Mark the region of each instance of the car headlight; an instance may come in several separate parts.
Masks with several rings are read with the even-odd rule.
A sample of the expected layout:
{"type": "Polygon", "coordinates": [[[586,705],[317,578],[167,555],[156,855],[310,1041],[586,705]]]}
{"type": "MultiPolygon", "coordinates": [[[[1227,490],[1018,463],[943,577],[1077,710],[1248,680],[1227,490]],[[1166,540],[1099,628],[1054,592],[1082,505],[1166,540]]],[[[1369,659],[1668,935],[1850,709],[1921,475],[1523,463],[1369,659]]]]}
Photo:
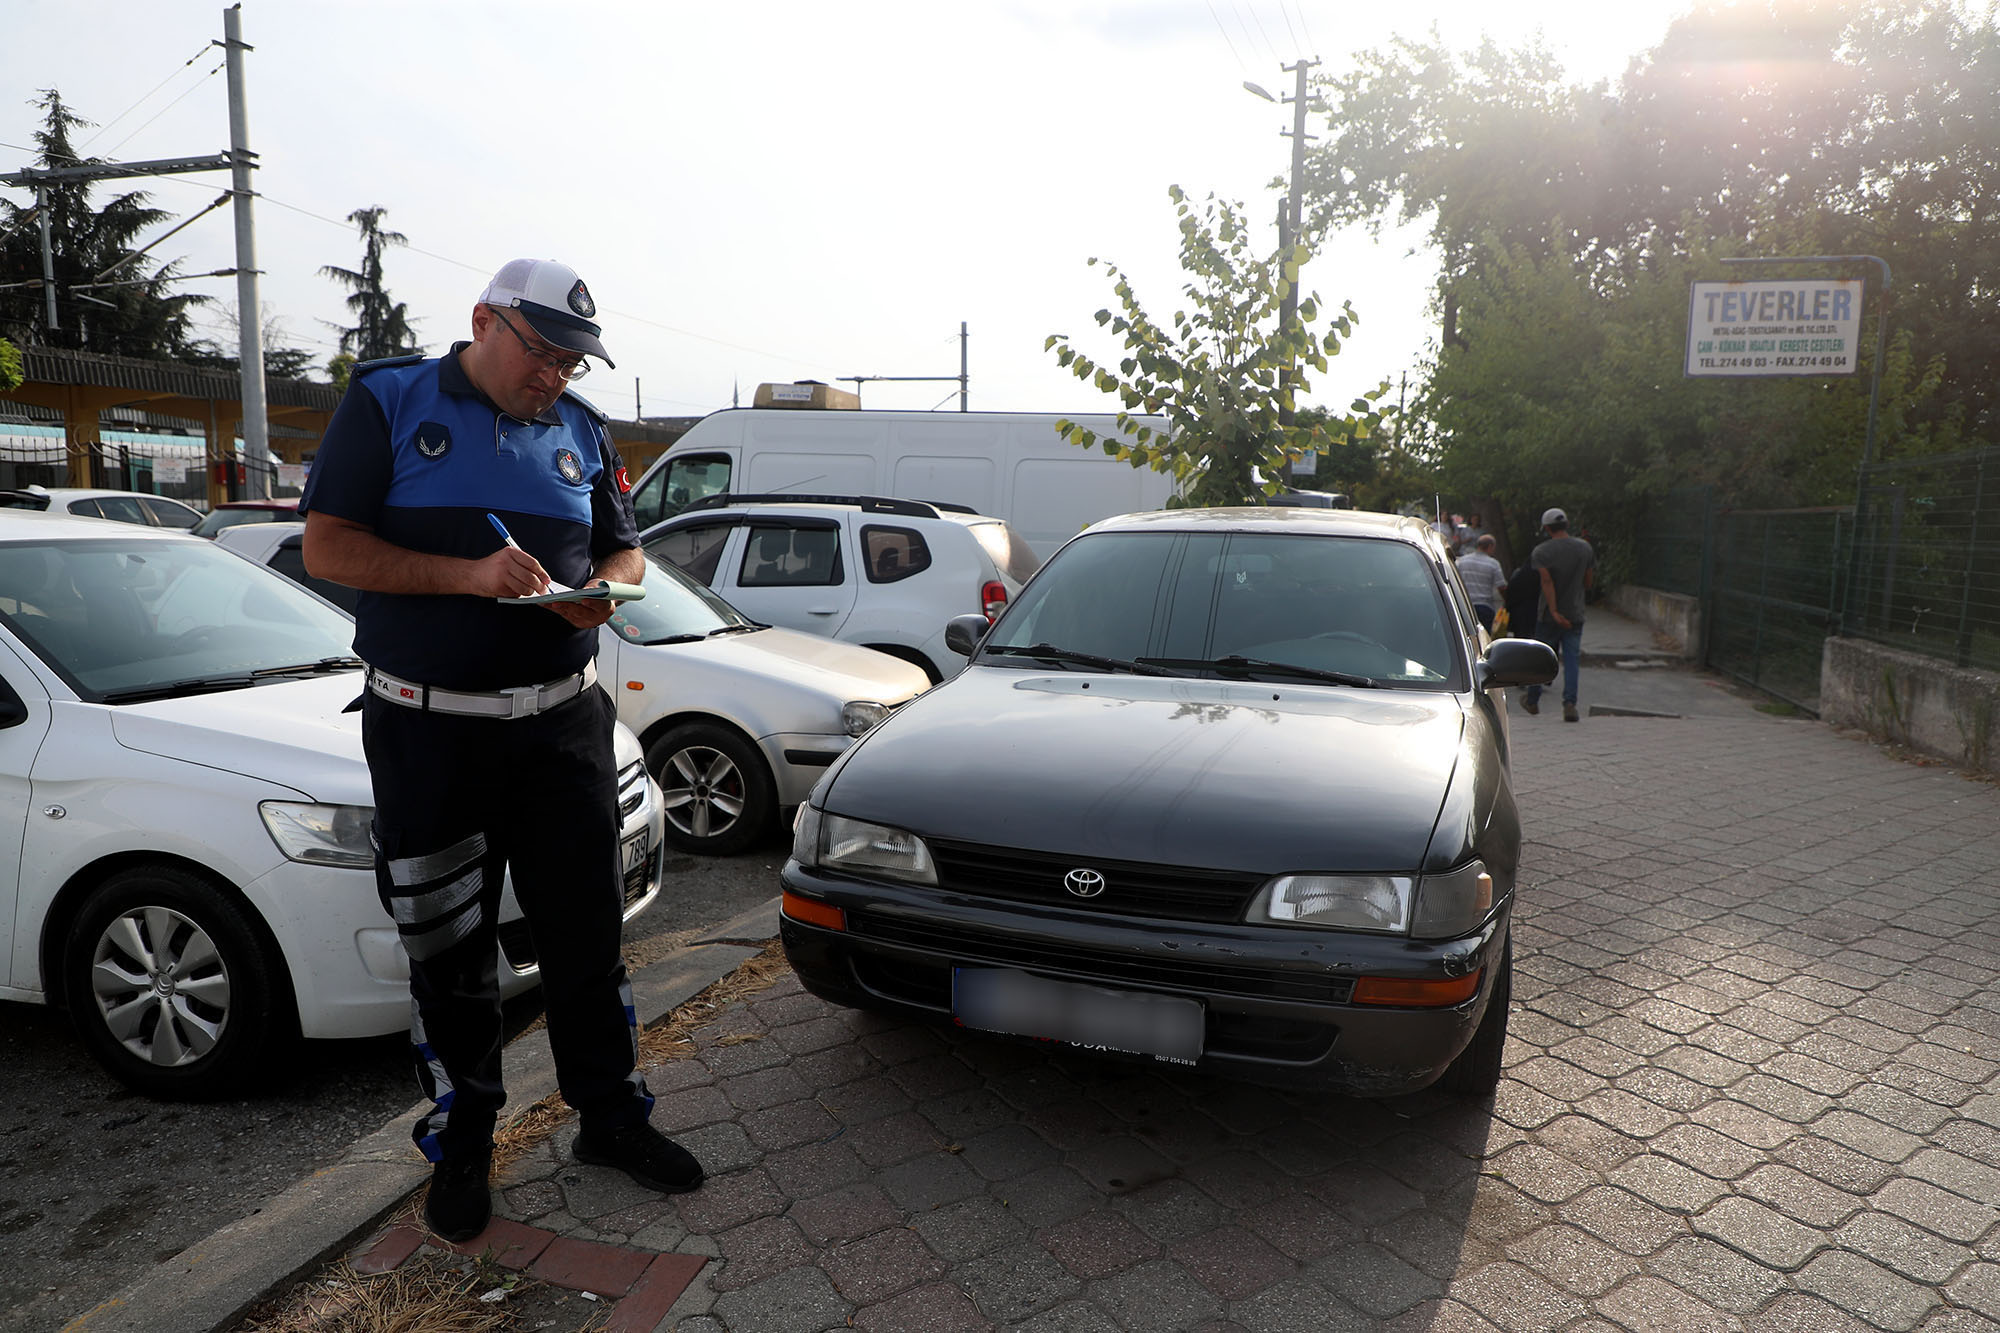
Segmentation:
{"type": "Polygon", "coordinates": [[[842,723],[845,734],[851,737],[859,737],[887,718],[891,710],[883,703],[863,700],[846,702],[842,709],[842,723]]]}
{"type": "Polygon", "coordinates": [[[802,807],[795,825],[793,858],[805,866],[935,886],[937,881],[935,866],[924,840],[907,831],[830,814],[809,806],[802,807]]]}
{"type": "Polygon", "coordinates": [[[1450,938],[1465,934],[1479,925],[1491,911],[1495,898],[1494,882],[1482,861],[1475,859],[1460,868],[1440,874],[1422,876],[1410,933],[1416,938],[1450,938]]]}
{"type": "Polygon", "coordinates": [[[1478,859],[1443,874],[1416,876],[1358,875],[1286,875],[1270,881],[1253,901],[1247,919],[1253,922],[1407,934],[1415,938],[1452,938],[1472,931],[1489,915],[1495,898],[1492,877],[1478,859]]]}
{"type": "Polygon", "coordinates": [[[1409,927],[1415,880],[1406,876],[1368,875],[1286,875],[1269,882],[1252,902],[1248,918],[1252,922],[1399,933],[1409,927]]]}
{"type": "Polygon", "coordinates": [[[278,848],[290,860],[302,863],[352,868],[373,868],[374,856],[370,835],[372,807],[273,801],[260,802],[259,814],[278,848]]]}

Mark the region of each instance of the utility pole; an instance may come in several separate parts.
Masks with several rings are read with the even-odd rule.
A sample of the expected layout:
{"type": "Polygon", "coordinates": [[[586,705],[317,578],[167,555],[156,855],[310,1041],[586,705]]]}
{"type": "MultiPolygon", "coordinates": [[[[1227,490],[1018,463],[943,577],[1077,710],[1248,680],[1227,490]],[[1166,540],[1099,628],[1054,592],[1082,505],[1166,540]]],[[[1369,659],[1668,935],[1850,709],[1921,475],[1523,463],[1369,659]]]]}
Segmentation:
{"type": "MultiPolygon", "coordinates": [[[[240,3],[224,10],[226,68],[239,317],[239,370],[243,412],[242,427],[248,456],[260,462],[270,456],[258,268],[256,261],[250,173],[257,157],[248,145],[247,116],[242,53],[250,48],[241,40],[240,3]]],[[[222,441],[216,444],[226,454],[222,441]]]]}
{"type": "MultiPolygon", "coordinates": [[[[1292,139],[1288,195],[1279,217],[1280,253],[1287,258],[1302,233],[1302,203],[1305,145],[1308,138],[1305,128],[1308,71],[1320,62],[1301,59],[1281,70],[1295,75],[1295,90],[1286,100],[1294,108],[1292,129],[1282,132],[1292,139]]],[[[1298,282],[1295,278],[1280,301],[1280,328],[1289,331],[1296,322],[1298,282]]],[[[1268,101],[1280,101],[1257,84],[1245,80],[1243,87],[1268,101]]],[[[1280,410],[1280,425],[1288,427],[1294,424],[1295,411],[1289,406],[1280,410]]],[[[1284,377],[1288,385],[1292,377],[1288,368],[1284,377]]]]}

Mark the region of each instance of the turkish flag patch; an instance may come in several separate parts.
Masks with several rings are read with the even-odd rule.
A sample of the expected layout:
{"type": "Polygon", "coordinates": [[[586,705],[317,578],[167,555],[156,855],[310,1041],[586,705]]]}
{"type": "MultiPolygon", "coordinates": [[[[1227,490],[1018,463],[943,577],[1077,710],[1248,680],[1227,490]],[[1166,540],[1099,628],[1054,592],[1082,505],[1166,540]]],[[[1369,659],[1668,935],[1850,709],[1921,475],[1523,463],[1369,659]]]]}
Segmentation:
{"type": "Polygon", "coordinates": [[[620,466],[615,472],[615,480],[622,494],[631,490],[631,483],[628,471],[624,466],[620,466]]]}

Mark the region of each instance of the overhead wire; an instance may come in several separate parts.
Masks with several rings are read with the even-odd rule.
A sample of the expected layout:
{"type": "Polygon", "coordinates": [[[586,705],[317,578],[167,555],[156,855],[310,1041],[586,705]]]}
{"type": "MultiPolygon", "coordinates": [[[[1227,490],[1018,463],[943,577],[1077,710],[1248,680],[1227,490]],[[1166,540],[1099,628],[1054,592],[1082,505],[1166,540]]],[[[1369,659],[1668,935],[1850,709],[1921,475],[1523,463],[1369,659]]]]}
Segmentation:
{"type": "Polygon", "coordinates": [[[79,149],[86,149],[153,96],[187,69],[192,66],[213,48],[205,44],[177,68],[172,71],[148,92],[142,95],[117,116],[97,127],[97,133],[79,145],[79,149]]]}
{"type": "Polygon", "coordinates": [[[1213,0],[1207,0],[1207,5],[1211,16],[1229,48],[1241,72],[1248,74],[1248,68],[1236,48],[1235,44],[1214,5],[1213,0]]]}
{"type": "Polygon", "coordinates": [[[1251,24],[1255,25],[1257,39],[1261,41],[1268,56],[1278,64],[1283,65],[1283,59],[1272,44],[1264,30],[1261,18],[1256,11],[1254,0],[1236,0],[1236,6],[1239,13],[1239,22],[1243,22],[1241,14],[1244,10],[1248,11],[1249,21],[1244,24],[1247,37],[1251,24]]]}

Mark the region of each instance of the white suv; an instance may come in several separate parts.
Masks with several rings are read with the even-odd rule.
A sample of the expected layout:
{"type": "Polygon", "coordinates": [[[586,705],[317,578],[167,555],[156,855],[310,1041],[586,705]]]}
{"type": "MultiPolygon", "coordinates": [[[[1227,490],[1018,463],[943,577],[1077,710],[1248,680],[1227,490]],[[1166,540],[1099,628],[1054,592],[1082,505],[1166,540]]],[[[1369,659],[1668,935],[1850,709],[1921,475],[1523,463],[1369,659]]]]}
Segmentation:
{"type": "Polygon", "coordinates": [[[1005,521],[936,503],[866,496],[724,495],[710,496],[642,534],[644,548],[681,568],[758,621],[870,647],[913,662],[935,682],[964,665],[944,644],[944,625],[951,617],[977,611],[994,619],[1037,568],[1040,560],[1005,521]]]}

